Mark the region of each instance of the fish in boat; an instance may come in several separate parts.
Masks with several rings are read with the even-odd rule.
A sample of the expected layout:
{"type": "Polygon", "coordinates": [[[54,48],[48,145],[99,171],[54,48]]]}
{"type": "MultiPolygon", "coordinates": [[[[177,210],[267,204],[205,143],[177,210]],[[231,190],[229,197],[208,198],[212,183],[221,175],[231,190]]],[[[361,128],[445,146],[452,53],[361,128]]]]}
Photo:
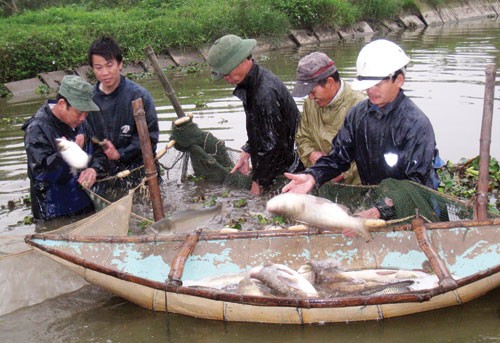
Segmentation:
{"type": "Polygon", "coordinates": [[[258,280],[271,289],[277,296],[298,297],[317,297],[318,293],[311,283],[296,271],[283,264],[267,263],[264,265],[253,269],[250,273],[250,277],[258,280]]]}
{"type": "MultiPolygon", "coordinates": [[[[500,220],[496,218],[452,222],[426,223],[418,217],[410,224],[385,228],[373,228],[369,231],[373,237],[371,242],[346,237],[337,231],[244,231],[233,233],[198,231],[187,235],[116,237],[67,237],[42,233],[27,236],[26,242],[91,282],[142,307],[156,311],[164,311],[213,320],[289,324],[303,324],[375,320],[413,314],[451,306],[460,306],[500,286],[500,220]],[[365,289],[360,293],[329,295],[315,288],[319,296],[311,297],[305,295],[275,295],[263,267],[273,262],[267,270],[278,273],[276,265],[283,265],[296,270],[309,261],[324,261],[335,258],[341,266],[337,273],[355,280],[363,280],[365,289]],[[191,286],[201,281],[228,276],[236,276],[231,284],[251,288],[246,294],[238,293],[238,286],[227,290],[191,286]],[[421,287],[417,290],[412,289],[421,277],[419,267],[430,262],[433,278],[438,281],[421,287]],[[269,288],[271,294],[255,289],[255,280],[269,288]],[[367,283],[373,283],[373,287],[367,288],[367,283]]],[[[335,262],[331,262],[331,272],[335,270],[335,262]]]]}
{"type": "Polygon", "coordinates": [[[432,275],[418,270],[371,269],[351,270],[343,270],[337,260],[330,259],[319,261],[310,261],[299,267],[297,272],[303,276],[313,284],[323,295],[328,297],[335,296],[345,296],[356,295],[402,293],[415,290],[436,287],[439,281],[436,275],[432,275]]]}
{"type": "Polygon", "coordinates": [[[196,209],[192,209],[176,212],[172,215],[164,218],[152,224],[149,229],[153,234],[169,235],[187,233],[194,231],[198,227],[207,223],[221,212],[222,206],[223,205],[219,204],[208,208],[196,209]]]}
{"type": "Polygon", "coordinates": [[[81,148],[76,142],[70,141],[65,138],[56,138],[56,145],[61,156],[65,162],[69,165],[71,169],[74,174],[79,170],[86,169],[90,160],[90,156],[84,151],[81,148]]]}
{"type": "Polygon", "coordinates": [[[382,220],[358,218],[349,215],[344,206],[335,203],[327,199],[307,194],[287,193],[282,193],[272,198],[267,202],[266,207],[267,211],[273,214],[284,216],[293,220],[306,223],[322,229],[345,228],[353,230],[367,241],[371,239],[369,228],[383,226],[386,222],[382,220]]]}

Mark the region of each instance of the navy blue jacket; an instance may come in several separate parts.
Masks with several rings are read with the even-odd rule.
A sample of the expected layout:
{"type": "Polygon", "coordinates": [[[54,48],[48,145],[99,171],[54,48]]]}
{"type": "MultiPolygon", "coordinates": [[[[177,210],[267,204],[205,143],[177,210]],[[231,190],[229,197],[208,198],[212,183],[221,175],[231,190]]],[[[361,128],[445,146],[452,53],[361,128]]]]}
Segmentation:
{"type": "Polygon", "coordinates": [[[351,161],[355,161],[363,184],[368,185],[375,185],[387,178],[402,180],[410,180],[433,188],[437,187],[437,176],[433,164],[434,158],[438,155],[433,127],[424,113],[401,90],[394,101],[380,109],[370,103],[368,99],[353,106],[347,115],[343,126],[333,140],[333,149],[328,155],[319,159],[315,165],[310,168],[306,169],[306,173],[313,174],[318,186],[335,177],[349,168],[351,161]]]}
{"type": "Polygon", "coordinates": [[[150,136],[153,153],[155,153],[159,135],[159,129],[157,115],[154,102],[152,96],[146,89],[122,75],[119,86],[115,91],[108,95],[99,90],[99,82],[94,87],[93,101],[100,107],[101,112],[93,112],[89,113],[88,120],[97,133],[98,139],[108,138],[114,145],[120,154],[120,159],[117,161],[110,161],[111,167],[110,174],[114,175],[120,171],[128,169],[133,169],[144,164],[142,157],[142,151],[133,113],[132,101],[142,98],[144,108],[146,115],[146,120],[150,136]]]}

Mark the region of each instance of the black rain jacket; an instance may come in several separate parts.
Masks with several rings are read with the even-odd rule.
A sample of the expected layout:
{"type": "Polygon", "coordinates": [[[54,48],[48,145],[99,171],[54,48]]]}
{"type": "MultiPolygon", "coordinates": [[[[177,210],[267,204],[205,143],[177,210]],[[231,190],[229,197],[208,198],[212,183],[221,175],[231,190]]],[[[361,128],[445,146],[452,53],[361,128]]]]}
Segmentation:
{"type": "Polygon", "coordinates": [[[84,133],[86,143],[84,149],[92,157],[88,167],[94,168],[98,175],[106,175],[108,164],[106,156],[98,144],[93,144],[90,140],[93,134],[89,125],[85,121],[79,128],[74,129],[58,119],[52,112],[48,103],[39,109],[35,115],[26,121],[22,128],[25,132],[24,141],[27,157],[27,170],[30,181],[30,190],[33,215],[35,219],[47,220],[58,217],[69,216],[81,213],[81,211],[93,207],[91,200],[77,181],[79,174],[73,174],[68,165],[58,152],[55,139],[63,137],[69,140],[74,141],[77,134],[84,133]]]}
{"type": "Polygon", "coordinates": [[[284,83],[276,76],[266,69],[261,67],[254,62],[253,66],[247,76],[235,89],[233,94],[241,100],[246,114],[246,128],[248,139],[242,150],[250,154],[252,166],[252,180],[264,187],[270,186],[276,177],[287,171],[293,172],[298,170],[300,162],[295,149],[295,136],[300,116],[300,113],[293,98],[284,83]]]}
{"type": "Polygon", "coordinates": [[[375,185],[387,178],[402,180],[407,179],[436,189],[438,178],[433,165],[434,158],[438,155],[433,127],[424,113],[401,91],[393,102],[381,108],[372,105],[368,99],[359,103],[351,108],[342,127],[332,142],[333,148],[329,155],[320,158],[315,165],[307,169],[306,173],[312,174],[319,185],[335,177],[349,168],[351,161],[355,161],[363,184],[368,185],[375,185]]]}

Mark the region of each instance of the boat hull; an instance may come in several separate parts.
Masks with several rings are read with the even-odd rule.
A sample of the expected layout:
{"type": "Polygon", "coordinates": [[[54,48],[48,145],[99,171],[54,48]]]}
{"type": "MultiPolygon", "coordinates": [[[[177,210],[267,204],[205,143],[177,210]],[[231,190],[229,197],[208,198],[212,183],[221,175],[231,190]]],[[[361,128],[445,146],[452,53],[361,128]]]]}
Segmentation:
{"type": "Polygon", "coordinates": [[[131,237],[115,240],[93,237],[82,240],[49,240],[48,236],[31,238],[27,242],[80,275],[88,282],[95,284],[142,307],[156,311],[167,311],[199,318],[225,321],[300,324],[376,320],[412,314],[466,303],[500,286],[500,244],[498,240],[499,225],[490,226],[427,230],[430,240],[443,260],[445,268],[453,275],[453,283],[443,283],[431,289],[400,294],[377,296],[355,296],[324,299],[250,296],[184,286],[194,280],[245,272],[251,268],[268,262],[283,263],[295,269],[309,259],[337,258],[346,269],[384,268],[401,269],[421,269],[429,257],[422,250],[413,232],[408,230],[374,232],[372,241],[368,242],[344,237],[341,233],[278,233],[268,232],[202,235],[188,254],[179,280],[172,278],[176,258],[185,247],[185,236],[167,237],[131,237]]]}

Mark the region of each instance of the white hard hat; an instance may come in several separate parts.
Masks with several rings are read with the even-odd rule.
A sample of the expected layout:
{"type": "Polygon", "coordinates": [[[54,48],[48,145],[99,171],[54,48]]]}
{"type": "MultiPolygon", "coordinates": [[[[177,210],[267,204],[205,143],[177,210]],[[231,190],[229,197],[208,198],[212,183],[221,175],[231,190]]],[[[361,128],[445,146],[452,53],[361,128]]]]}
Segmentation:
{"type": "Polygon", "coordinates": [[[352,88],[356,90],[365,90],[375,85],[385,78],[391,75],[398,70],[403,68],[409,63],[410,59],[400,47],[392,42],[384,39],[380,39],[369,43],[362,48],[358,56],[356,65],[357,71],[357,77],[352,84],[352,88]]]}

